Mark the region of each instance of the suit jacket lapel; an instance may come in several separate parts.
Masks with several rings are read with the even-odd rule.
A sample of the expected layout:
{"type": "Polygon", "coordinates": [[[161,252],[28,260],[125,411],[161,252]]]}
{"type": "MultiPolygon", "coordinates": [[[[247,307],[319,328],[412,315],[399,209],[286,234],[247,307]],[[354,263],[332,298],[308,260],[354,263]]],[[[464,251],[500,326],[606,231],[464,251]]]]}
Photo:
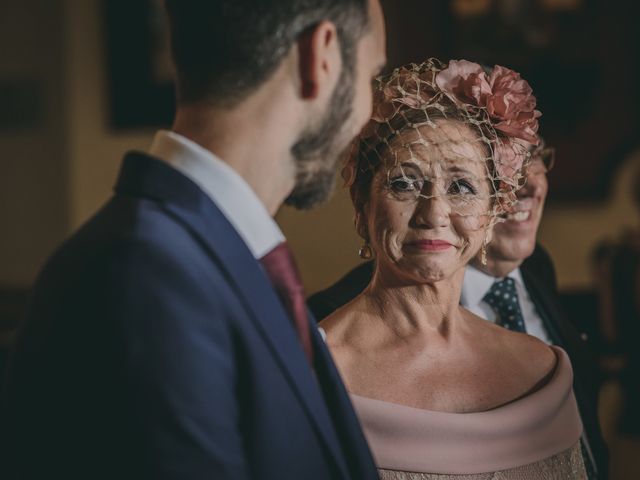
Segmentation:
{"type": "Polygon", "coordinates": [[[541,288],[540,282],[532,275],[529,272],[526,268],[522,267],[521,271],[526,288],[529,293],[538,313],[540,316],[553,344],[560,346],[565,348],[565,341],[555,322],[552,321],[552,316],[558,312],[553,312],[553,302],[550,302],[548,296],[544,292],[544,288],[541,288]]]}
{"type": "Polygon", "coordinates": [[[195,235],[210,254],[213,261],[220,266],[225,273],[230,284],[238,294],[257,329],[261,333],[290,382],[291,387],[303,405],[316,429],[344,477],[348,478],[344,458],[339,449],[339,443],[325,402],[289,318],[261,267],[232,226],[213,202],[191,181],[167,165],[144,154],[129,154],[125,160],[116,189],[120,193],[142,196],[161,201],[165,210],[195,235]]]}

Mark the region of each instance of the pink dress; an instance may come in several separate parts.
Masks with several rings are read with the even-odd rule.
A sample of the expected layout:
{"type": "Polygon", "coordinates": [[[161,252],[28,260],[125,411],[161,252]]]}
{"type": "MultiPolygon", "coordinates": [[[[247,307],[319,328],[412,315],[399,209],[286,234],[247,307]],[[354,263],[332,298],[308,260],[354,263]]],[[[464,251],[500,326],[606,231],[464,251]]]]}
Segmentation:
{"type": "Polygon", "coordinates": [[[498,479],[587,479],[580,447],[582,425],[572,387],[573,373],[567,353],[557,347],[552,347],[558,358],[557,366],[548,383],[534,392],[512,402],[488,411],[473,413],[449,413],[425,410],[358,396],[351,394],[351,398],[367,438],[383,480],[498,479]]]}

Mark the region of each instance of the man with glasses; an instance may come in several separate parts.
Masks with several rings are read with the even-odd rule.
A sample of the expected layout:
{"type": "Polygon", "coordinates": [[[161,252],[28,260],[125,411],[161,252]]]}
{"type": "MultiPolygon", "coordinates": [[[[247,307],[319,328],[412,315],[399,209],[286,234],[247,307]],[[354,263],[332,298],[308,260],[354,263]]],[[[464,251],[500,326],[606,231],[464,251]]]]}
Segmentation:
{"type": "MultiPolygon", "coordinates": [[[[479,254],[467,268],[462,289],[461,304],[477,315],[507,328],[531,334],[548,343],[560,346],[570,355],[574,369],[574,387],[585,430],[583,447],[590,478],[607,479],[608,454],[600,429],[597,416],[598,382],[596,377],[597,367],[586,342],[586,335],[579,333],[574,326],[563,314],[558,295],[555,271],[549,255],[537,242],[536,238],[548,189],[547,173],[552,169],[555,157],[553,150],[542,143],[532,151],[532,161],[528,167],[525,184],[517,193],[518,200],[510,211],[494,229],[492,240],[488,246],[485,264],[479,254]]],[[[359,294],[369,283],[373,269],[373,262],[367,262],[353,270],[331,287],[312,296],[307,303],[319,321],[359,294]]]]}
{"type": "Polygon", "coordinates": [[[558,295],[555,271],[549,255],[536,241],[537,234],[548,189],[547,173],[553,168],[555,158],[554,149],[545,147],[543,141],[532,153],[532,161],[528,167],[525,185],[516,193],[518,200],[502,222],[494,227],[493,238],[489,245],[485,266],[476,258],[466,270],[460,303],[477,315],[507,328],[524,332],[537,337],[549,344],[558,345],[568,352],[574,368],[574,387],[585,430],[582,442],[584,459],[590,478],[607,478],[608,456],[598,421],[598,389],[597,367],[587,344],[587,335],[578,332],[575,327],[563,314],[558,295]],[[506,292],[512,293],[513,302],[502,301],[506,292]]]}
{"type": "Polygon", "coordinates": [[[541,220],[548,187],[547,174],[554,165],[554,151],[542,143],[532,151],[532,160],[527,169],[524,185],[516,192],[517,200],[509,212],[503,215],[502,221],[494,226],[492,239],[487,248],[486,261],[484,265],[479,257],[473,260],[466,270],[461,299],[461,304],[480,317],[497,323],[514,330],[524,331],[541,339],[547,343],[553,343],[553,328],[547,325],[529,291],[531,274],[543,282],[544,286],[556,293],[555,272],[549,256],[536,241],[537,232],[541,220]],[[515,289],[518,301],[519,312],[515,305],[509,314],[505,313],[500,317],[502,306],[496,303],[492,298],[502,285],[508,290],[515,289]],[[514,316],[514,321],[508,321],[514,316]]]}

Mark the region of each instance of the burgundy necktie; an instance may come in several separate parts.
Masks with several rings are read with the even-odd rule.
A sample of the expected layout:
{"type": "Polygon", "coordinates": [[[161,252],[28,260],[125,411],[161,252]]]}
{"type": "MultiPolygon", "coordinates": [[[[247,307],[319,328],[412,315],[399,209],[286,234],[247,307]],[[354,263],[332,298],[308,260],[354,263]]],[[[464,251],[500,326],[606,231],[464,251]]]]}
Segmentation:
{"type": "Polygon", "coordinates": [[[260,259],[281,301],[292,318],[301,343],[307,357],[312,364],[313,354],[303,287],[297,267],[291,251],[286,242],[283,242],[260,259]]]}

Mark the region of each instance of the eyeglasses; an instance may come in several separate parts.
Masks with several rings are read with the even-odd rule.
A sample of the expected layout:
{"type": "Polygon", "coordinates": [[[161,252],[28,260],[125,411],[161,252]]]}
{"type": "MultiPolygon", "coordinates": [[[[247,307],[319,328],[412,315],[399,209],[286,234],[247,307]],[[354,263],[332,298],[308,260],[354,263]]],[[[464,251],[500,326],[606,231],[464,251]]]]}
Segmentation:
{"type": "Polygon", "coordinates": [[[552,147],[546,147],[532,152],[532,159],[527,168],[526,174],[547,174],[552,170],[555,164],[555,149],[552,147]]]}

